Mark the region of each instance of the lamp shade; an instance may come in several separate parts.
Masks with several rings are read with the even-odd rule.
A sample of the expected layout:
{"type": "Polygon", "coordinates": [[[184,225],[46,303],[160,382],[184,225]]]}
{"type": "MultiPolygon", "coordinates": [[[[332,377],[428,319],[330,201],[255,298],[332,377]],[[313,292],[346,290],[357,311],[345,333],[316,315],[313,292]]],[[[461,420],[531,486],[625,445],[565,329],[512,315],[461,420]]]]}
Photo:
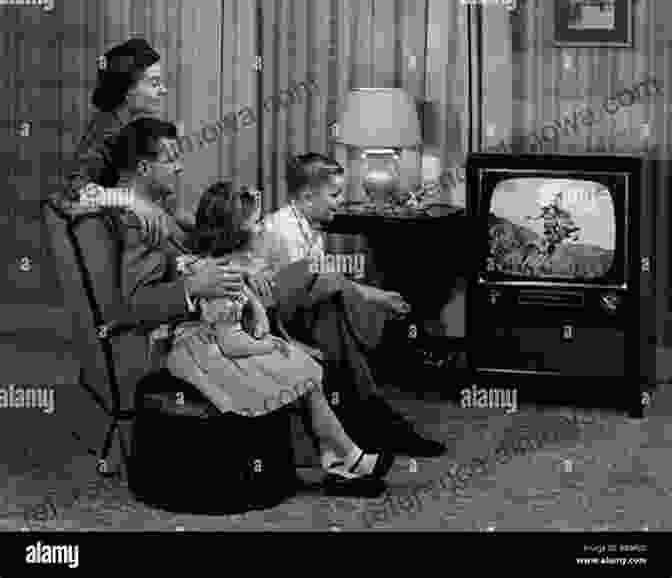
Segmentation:
{"type": "Polygon", "coordinates": [[[412,148],[421,144],[420,127],[415,103],[408,93],[398,88],[362,88],[351,91],[347,96],[342,117],[338,142],[347,145],[363,148],[412,148]]]}

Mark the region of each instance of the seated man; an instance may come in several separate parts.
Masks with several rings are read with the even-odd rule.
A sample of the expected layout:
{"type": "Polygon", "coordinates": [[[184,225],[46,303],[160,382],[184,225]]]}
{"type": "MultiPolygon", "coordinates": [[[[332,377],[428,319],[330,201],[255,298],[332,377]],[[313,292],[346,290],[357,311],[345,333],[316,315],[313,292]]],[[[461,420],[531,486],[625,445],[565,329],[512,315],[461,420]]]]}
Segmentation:
{"type": "MultiPolygon", "coordinates": [[[[380,342],[385,322],[388,318],[403,316],[410,309],[399,294],[353,282],[338,274],[318,274],[308,289],[291,298],[292,303],[280,303],[279,308],[289,334],[300,341],[313,345],[325,353],[329,366],[335,373],[327,374],[327,389],[339,392],[341,399],[333,408],[357,441],[368,450],[385,449],[401,455],[417,457],[435,457],[445,453],[445,446],[439,442],[425,439],[418,435],[404,417],[393,411],[379,395],[367,358],[380,342]]],[[[262,249],[275,270],[279,271],[291,264],[318,258],[324,251],[322,236],[311,225],[322,219],[327,219],[342,200],[343,168],[327,157],[312,153],[292,159],[287,169],[288,191],[292,199],[286,206],[267,216],[263,224],[262,249]]]]}
{"type": "MultiPolygon", "coordinates": [[[[148,243],[142,228],[137,226],[138,220],[130,213],[120,211],[120,220],[123,226],[119,231],[122,248],[121,267],[121,289],[124,298],[136,320],[163,323],[184,317],[196,312],[195,302],[198,298],[241,297],[243,289],[242,273],[232,268],[220,267],[220,260],[209,258],[194,260],[186,276],[178,276],[178,251],[167,243],[161,246],[148,243]]],[[[182,170],[180,163],[161,158],[159,142],[177,138],[175,125],[153,118],[140,118],[122,130],[115,145],[111,150],[111,162],[120,174],[130,174],[129,167],[141,159],[137,164],[137,174],[131,183],[122,178],[115,184],[120,193],[127,187],[133,187],[136,200],[163,211],[163,203],[171,203],[165,194],[170,180],[182,170]]],[[[170,215],[164,211],[166,222],[170,221],[170,215]]],[[[177,228],[177,224],[171,223],[171,230],[177,228]]],[[[148,372],[159,367],[148,367],[148,372]]]]}

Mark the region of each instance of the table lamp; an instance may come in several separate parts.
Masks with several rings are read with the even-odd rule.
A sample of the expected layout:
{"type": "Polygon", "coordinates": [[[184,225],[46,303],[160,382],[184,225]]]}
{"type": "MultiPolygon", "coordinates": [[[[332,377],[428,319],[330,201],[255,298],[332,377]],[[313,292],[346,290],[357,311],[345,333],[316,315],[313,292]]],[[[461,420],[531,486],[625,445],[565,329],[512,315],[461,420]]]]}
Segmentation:
{"type": "Polygon", "coordinates": [[[404,90],[397,88],[360,88],[351,91],[346,98],[337,142],[359,150],[361,162],[361,184],[371,200],[378,203],[399,202],[402,182],[401,151],[405,148],[416,148],[422,143],[419,120],[414,100],[404,90]]]}

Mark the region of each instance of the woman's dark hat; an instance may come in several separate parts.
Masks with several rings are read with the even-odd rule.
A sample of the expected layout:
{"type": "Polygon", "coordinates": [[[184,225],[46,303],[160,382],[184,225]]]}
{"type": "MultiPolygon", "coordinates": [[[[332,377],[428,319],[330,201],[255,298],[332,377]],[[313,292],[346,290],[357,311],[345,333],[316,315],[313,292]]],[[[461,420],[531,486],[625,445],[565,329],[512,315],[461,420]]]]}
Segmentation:
{"type": "Polygon", "coordinates": [[[98,71],[97,85],[93,93],[92,102],[94,106],[100,110],[109,112],[115,109],[123,103],[128,90],[134,83],[139,73],[159,61],[160,56],[149,44],[144,38],[133,38],[112,48],[105,53],[98,71]]]}

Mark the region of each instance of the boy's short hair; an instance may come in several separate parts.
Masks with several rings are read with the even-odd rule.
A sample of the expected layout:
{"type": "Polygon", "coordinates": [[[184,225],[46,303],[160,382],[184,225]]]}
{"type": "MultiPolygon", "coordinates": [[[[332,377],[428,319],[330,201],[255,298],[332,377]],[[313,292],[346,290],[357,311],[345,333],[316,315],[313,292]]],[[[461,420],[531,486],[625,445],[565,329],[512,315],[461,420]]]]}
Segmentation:
{"type": "Polygon", "coordinates": [[[141,117],[124,126],[115,139],[110,152],[112,164],[118,173],[136,170],[139,162],[143,160],[151,161],[158,158],[161,150],[160,139],[176,139],[178,135],[177,127],[172,123],[151,117],[141,117]]]}
{"type": "Polygon", "coordinates": [[[253,233],[243,227],[253,213],[256,207],[256,201],[253,195],[246,194],[246,190],[240,191],[234,191],[230,181],[219,181],[209,186],[203,194],[199,202],[195,218],[195,228],[190,245],[196,254],[217,257],[221,257],[248,246],[252,239],[253,233]]]}
{"type": "Polygon", "coordinates": [[[332,176],[344,174],[344,169],[338,162],[327,156],[317,153],[309,153],[289,158],[287,163],[286,174],[286,180],[288,188],[288,194],[291,198],[296,199],[302,190],[307,188],[311,190],[318,189],[330,180],[332,176]]]}

